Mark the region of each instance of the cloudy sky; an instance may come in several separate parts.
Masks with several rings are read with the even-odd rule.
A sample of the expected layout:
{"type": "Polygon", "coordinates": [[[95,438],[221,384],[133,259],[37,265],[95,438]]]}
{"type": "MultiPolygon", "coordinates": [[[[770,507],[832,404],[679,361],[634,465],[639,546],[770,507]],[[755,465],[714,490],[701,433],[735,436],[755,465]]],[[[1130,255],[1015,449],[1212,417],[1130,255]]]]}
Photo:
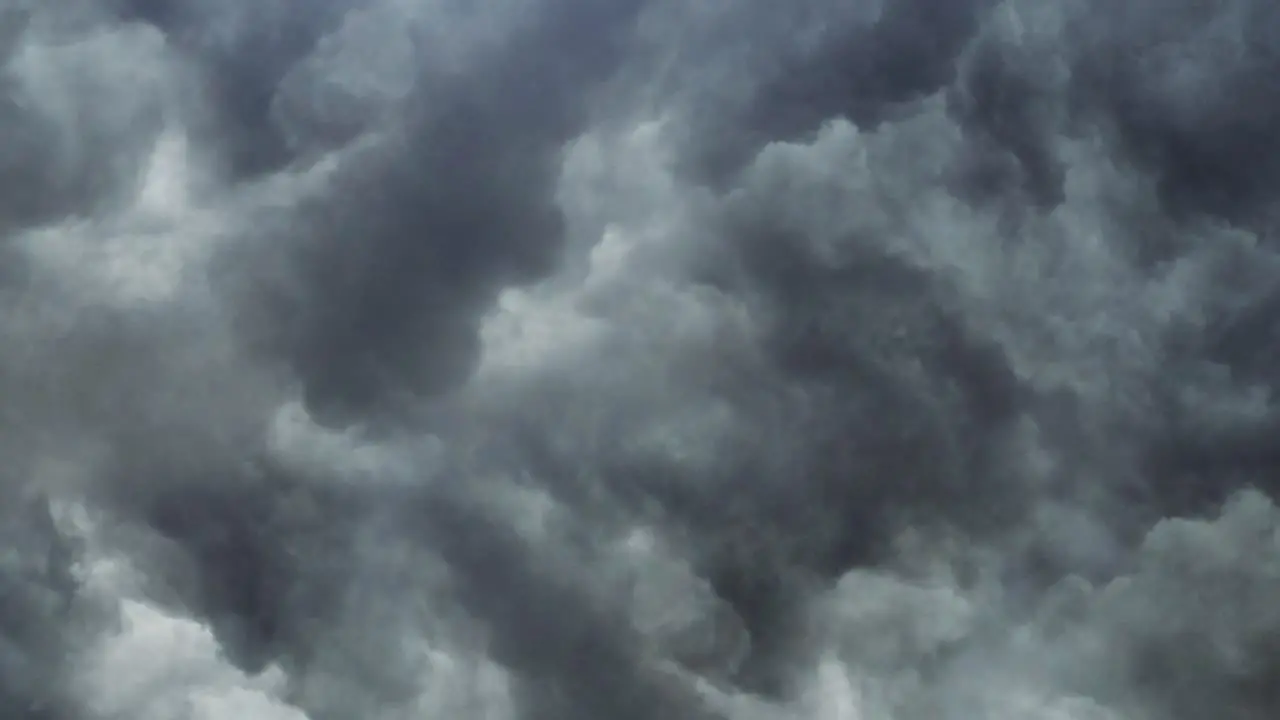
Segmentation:
{"type": "Polygon", "coordinates": [[[28,720],[1272,720],[1280,711],[1280,236],[1280,6],[1270,0],[317,0],[0,0],[0,717],[28,720]]]}

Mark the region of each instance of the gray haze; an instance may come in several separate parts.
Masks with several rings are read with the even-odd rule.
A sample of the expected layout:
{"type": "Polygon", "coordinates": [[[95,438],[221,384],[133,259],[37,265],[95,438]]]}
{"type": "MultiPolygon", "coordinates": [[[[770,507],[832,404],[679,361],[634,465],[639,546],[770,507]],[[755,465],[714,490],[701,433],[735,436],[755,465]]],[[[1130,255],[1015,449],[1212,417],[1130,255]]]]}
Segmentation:
{"type": "Polygon", "coordinates": [[[1269,720],[1280,716],[1280,454],[1280,5],[1270,0],[708,0],[0,0],[0,627],[0,717],[18,720],[1202,720],[1269,720]]]}

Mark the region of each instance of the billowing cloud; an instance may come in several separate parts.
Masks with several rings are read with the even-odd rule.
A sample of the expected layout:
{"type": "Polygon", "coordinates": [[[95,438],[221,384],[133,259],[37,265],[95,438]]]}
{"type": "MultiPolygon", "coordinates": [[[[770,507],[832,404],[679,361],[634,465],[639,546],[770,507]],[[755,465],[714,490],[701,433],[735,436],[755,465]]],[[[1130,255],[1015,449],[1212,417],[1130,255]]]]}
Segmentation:
{"type": "Polygon", "coordinates": [[[1279,708],[1276,474],[1277,173],[1276,12],[1268,3],[868,0],[840,3],[511,0],[482,7],[449,0],[0,2],[0,398],[0,532],[0,715],[53,720],[414,718],[791,720],[1273,718],[1279,708]]]}

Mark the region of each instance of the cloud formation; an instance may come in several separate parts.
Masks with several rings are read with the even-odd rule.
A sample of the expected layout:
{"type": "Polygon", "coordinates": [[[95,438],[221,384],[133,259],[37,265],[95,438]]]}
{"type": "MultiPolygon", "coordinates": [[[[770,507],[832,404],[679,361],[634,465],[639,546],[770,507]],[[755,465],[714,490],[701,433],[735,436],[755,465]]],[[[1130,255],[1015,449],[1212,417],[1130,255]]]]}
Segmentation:
{"type": "Polygon", "coordinates": [[[7,457],[0,487],[0,715],[44,720],[410,718],[795,720],[1273,718],[1280,707],[1276,456],[1277,191],[1277,10],[1267,3],[892,0],[702,3],[667,0],[509,0],[481,8],[450,0],[0,2],[0,298],[0,444],[7,457]]]}

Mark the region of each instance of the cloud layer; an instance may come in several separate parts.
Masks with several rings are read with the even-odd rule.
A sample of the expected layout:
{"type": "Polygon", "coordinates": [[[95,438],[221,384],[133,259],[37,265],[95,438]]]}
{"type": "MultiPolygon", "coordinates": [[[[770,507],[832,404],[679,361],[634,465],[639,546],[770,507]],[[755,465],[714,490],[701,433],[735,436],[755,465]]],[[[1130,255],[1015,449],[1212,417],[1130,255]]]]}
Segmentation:
{"type": "Polygon", "coordinates": [[[1279,133],[1280,10],[1260,0],[1105,3],[1092,0],[892,0],[696,3],[667,0],[508,0],[481,8],[451,0],[128,0],[46,3],[0,0],[0,398],[0,533],[0,716],[43,720],[412,718],[817,720],[1273,718],[1280,709],[1280,525],[1277,432],[1279,133]]]}

